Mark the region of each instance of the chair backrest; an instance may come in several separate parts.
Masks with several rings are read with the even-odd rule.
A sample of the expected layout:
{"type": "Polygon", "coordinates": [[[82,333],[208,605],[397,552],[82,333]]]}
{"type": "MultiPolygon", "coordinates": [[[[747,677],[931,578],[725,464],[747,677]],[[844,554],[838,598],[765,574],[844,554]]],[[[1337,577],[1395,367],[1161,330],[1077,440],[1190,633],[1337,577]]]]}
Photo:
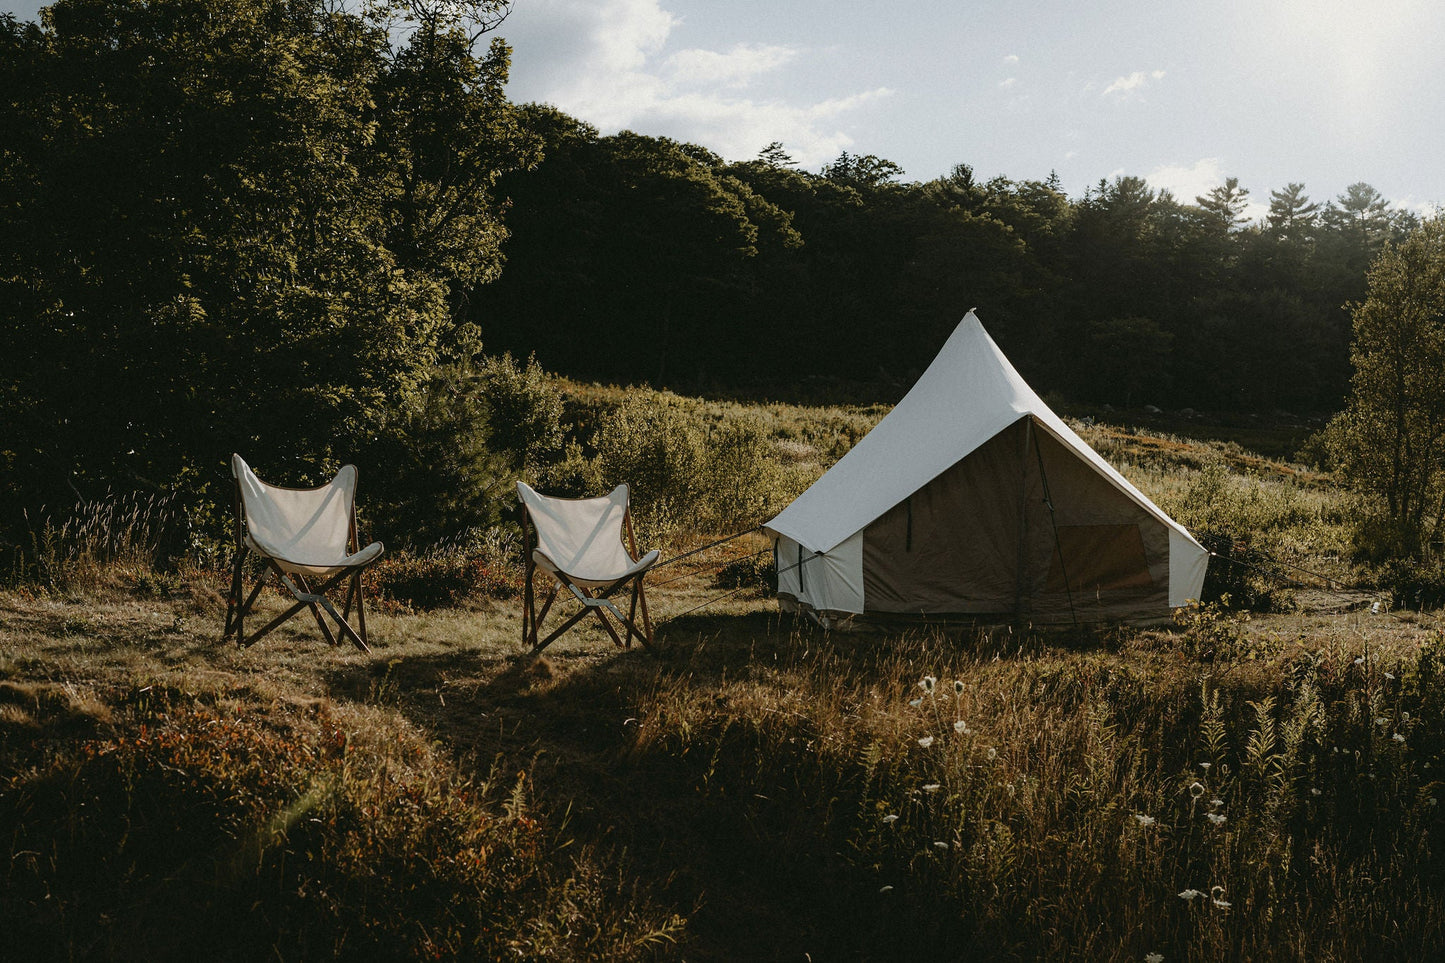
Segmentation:
{"type": "Polygon", "coordinates": [[[259,551],[273,557],[306,564],[328,564],[346,556],[349,552],[357,474],[356,466],[344,465],[329,484],[312,489],[290,489],[270,485],[260,480],[237,453],[232,460],[232,471],[237,481],[249,536],[259,551]]]}
{"type": "Polygon", "coordinates": [[[623,540],[629,501],[629,487],[624,483],[604,497],[580,499],[559,498],[542,495],[523,482],[517,482],[518,493],[536,532],[538,550],[563,572],[574,577],[589,580],[605,580],[616,577],[634,563],[623,540]]]}

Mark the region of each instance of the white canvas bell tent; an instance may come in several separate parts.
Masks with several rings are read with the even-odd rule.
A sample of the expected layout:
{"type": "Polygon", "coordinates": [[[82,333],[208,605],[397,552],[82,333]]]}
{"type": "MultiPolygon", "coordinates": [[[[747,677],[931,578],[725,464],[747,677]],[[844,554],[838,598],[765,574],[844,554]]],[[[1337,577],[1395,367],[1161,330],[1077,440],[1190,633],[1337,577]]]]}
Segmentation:
{"type": "Polygon", "coordinates": [[[1200,594],[1209,555],[1202,546],[1087,445],[1025,383],[970,310],[913,388],[881,422],[812,486],[763,527],[774,537],[780,602],[824,617],[870,613],[924,616],[1009,616],[1039,623],[1106,620],[1141,621],[1160,619],[1200,594]]]}

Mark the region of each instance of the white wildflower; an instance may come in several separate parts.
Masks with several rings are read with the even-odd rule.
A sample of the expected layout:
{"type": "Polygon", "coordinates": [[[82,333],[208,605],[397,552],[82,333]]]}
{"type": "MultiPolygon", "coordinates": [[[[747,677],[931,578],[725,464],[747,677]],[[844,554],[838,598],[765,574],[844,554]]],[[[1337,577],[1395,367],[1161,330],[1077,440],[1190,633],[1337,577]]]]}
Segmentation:
{"type": "Polygon", "coordinates": [[[928,735],[917,739],[918,745],[923,748],[928,748],[934,743],[934,736],[928,735]]]}
{"type": "Polygon", "coordinates": [[[1362,666],[1366,659],[1362,656],[1358,657],[1354,660],[1354,664],[1358,666],[1362,666]]]}
{"type": "Polygon", "coordinates": [[[1215,797],[1210,800],[1211,807],[1217,809],[1223,806],[1224,802],[1221,798],[1215,797]]]}
{"type": "Polygon", "coordinates": [[[1141,827],[1148,828],[1153,826],[1157,823],[1154,817],[1143,814],[1132,814],[1141,827]]]}
{"type": "Polygon", "coordinates": [[[1427,804],[1433,807],[1437,805],[1437,797],[1431,797],[1427,800],[1427,804]]]}
{"type": "Polygon", "coordinates": [[[947,851],[950,847],[948,842],[944,841],[934,841],[933,845],[935,849],[942,851],[947,851]]]}
{"type": "Polygon", "coordinates": [[[1387,671],[1383,673],[1384,678],[1391,681],[1394,681],[1396,677],[1390,672],[1387,671]]]}
{"type": "Polygon", "coordinates": [[[1312,787],[1310,790],[1311,795],[1317,797],[1321,795],[1322,791],[1316,787],[1312,787]]]}
{"type": "Polygon", "coordinates": [[[1213,825],[1218,826],[1224,824],[1228,818],[1222,814],[1214,813],[1207,813],[1207,817],[1213,825]]]}
{"type": "Polygon", "coordinates": [[[1202,762],[1198,765],[1207,772],[1211,767],[1213,763],[1207,762],[1202,762]]]}
{"type": "Polygon", "coordinates": [[[885,885],[879,888],[879,894],[885,894],[890,892],[895,888],[891,885],[885,885]]]}
{"type": "Polygon", "coordinates": [[[1388,717],[1376,717],[1374,721],[1377,726],[1384,726],[1388,725],[1389,721],[1388,717]]]}
{"type": "Polygon", "coordinates": [[[1226,911],[1230,909],[1232,904],[1227,901],[1219,899],[1213,899],[1213,905],[1218,908],[1226,911]]]}
{"type": "Polygon", "coordinates": [[[966,735],[970,732],[965,721],[961,720],[957,720],[953,725],[954,731],[961,735],[966,735]]]}
{"type": "Polygon", "coordinates": [[[1392,740],[1398,743],[1403,743],[1406,741],[1406,737],[1402,734],[1397,732],[1392,735],[1392,740]]]}
{"type": "Polygon", "coordinates": [[[921,706],[923,701],[922,696],[909,701],[909,706],[916,708],[921,706]]]}
{"type": "Polygon", "coordinates": [[[896,814],[888,814],[881,817],[881,821],[885,824],[891,824],[897,821],[900,817],[896,814]]]}
{"type": "Polygon", "coordinates": [[[1178,894],[1179,897],[1189,902],[1204,895],[1201,891],[1191,888],[1187,888],[1178,894]]]}
{"type": "Polygon", "coordinates": [[[938,791],[941,787],[939,783],[929,783],[931,784],[926,784],[921,787],[923,791],[931,793],[938,791]]]}
{"type": "Polygon", "coordinates": [[[1165,958],[1162,953],[1152,952],[1145,956],[1145,963],[1163,963],[1165,958]]]}

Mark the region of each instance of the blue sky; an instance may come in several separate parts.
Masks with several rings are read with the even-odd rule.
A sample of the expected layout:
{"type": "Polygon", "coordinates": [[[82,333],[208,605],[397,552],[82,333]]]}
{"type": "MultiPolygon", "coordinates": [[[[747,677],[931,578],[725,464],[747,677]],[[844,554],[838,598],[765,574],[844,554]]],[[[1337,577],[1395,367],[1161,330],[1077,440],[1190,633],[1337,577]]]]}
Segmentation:
{"type": "MultiPolygon", "coordinates": [[[[500,32],[515,48],[509,95],[516,101],[546,101],[608,133],[624,128],[700,143],[730,159],[747,159],[775,139],[806,169],[817,170],[843,150],[893,159],[911,180],[929,179],[967,162],[980,177],[1039,178],[1056,172],[1074,197],[1102,178],[1136,174],[1186,201],[1235,175],[1260,210],[1273,190],[1299,180],[1316,201],[1331,198],[1356,181],[1368,181],[1395,203],[1422,210],[1445,200],[1445,5],[1434,0],[1116,0],[1096,4],[1054,0],[907,0],[891,4],[845,0],[519,0],[500,32]]],[[[31,17],[39,5],[0,1],[0,7],[31,17]]]]}

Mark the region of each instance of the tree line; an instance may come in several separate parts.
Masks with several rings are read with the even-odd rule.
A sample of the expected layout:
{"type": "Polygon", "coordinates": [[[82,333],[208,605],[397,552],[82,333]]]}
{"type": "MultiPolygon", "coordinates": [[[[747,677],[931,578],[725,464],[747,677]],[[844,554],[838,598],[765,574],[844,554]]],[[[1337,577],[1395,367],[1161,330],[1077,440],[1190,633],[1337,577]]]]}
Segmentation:
{"type": "Polygon", "coordinates": [[[1319,202],[1296,183],[1272,192],[1266,219],[1245,223],[1246,192],[1234,179],[1189,203],[1123,176],[1068,198],[1055,180],[980,179],[963,163],[942,179],[909,182],[890,160],[846,153],[816,172],[802,170],[777,143],[747,162],[727,162],[704,147],[626,131],[610,136],[549,106],[512,104],[504,93],[511,51],[492,33],[510,6],[503,0],[149,0],[57,0],[36,24],[0,17],[0,486],[0,542],[19,544],[42,512],[120,492],[180,492],[190,517],[212,526],[230,510],[226,458],[238,450],[279,480],[313,482],[341,461],[360,462],[372,521],[380,531],[443,536],[467,520],[494,518],[505,482],[541,444],[558,443],[556,406],[538,390],[539,368],[514,364],[503,352],[579,378],[764,396],[894,401],[971,306],[1020,369],[1044,393],[1085,402],[1242,410],[1337,411],[1351,378],[1349,303],[1364,298],[1368,264],[1417,225],[1366,183],[1319,202]]]}
{"type": "Polygon", "coordinates": [[[626,132],[609,136],[548,106],[521,107],[526,126],[544,140],[540,163],[501,178],[511,206],[505,269],[497,280],[473,291],[467,307],[494,345],[536,354],[544,366],[583,377],[695,390],[736,390],[795,397],[817,390],[816,382],[863,382],[888,402],[926,365],[959,318],[972,306],[1023,374],[1045,392],[1083,402],[1239,411],[1321,413],[1339,409],[1349,385],[1350,303],[1365,296],[1365,271],[1387,241],[1403,239],[1418,222],[1363,182],[1324,202],[1311,199],[1298,182],[1270,192],[1268,215],[1246,223],[1248,192],[1234,179],[1186,203],[1132,175],[1101,181],[1074,200],[1048,180],[979,179],[965,163],[939,179],[904,183],[898,165],[874,156],[844,154],[815,173],[801,170],[776,143],[746,163],[727,163],[704,147],[626,132]]]}

